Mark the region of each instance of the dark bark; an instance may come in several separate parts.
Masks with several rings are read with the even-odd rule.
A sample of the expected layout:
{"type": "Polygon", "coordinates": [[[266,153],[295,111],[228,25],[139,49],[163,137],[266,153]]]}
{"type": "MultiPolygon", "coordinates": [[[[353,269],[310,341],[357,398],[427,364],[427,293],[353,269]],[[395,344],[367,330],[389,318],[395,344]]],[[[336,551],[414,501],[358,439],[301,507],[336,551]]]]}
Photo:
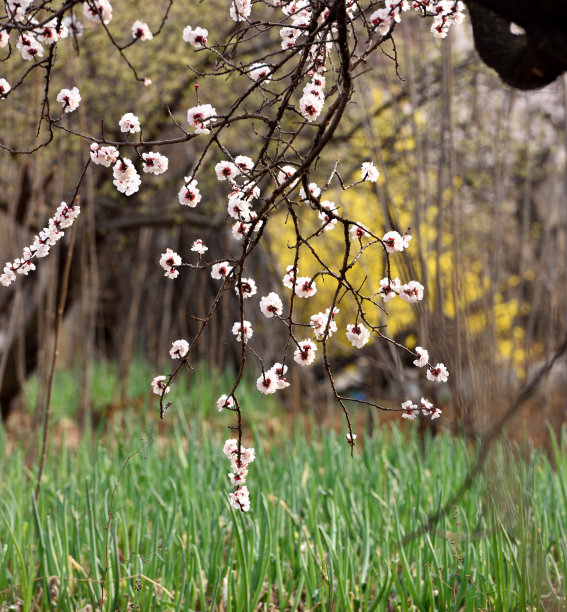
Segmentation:
{"type": "Polygon", "coordinates": [[[567,70],[567,2],[563,0],[540,0],[536,2],[532,0],[467,0],[466,4],[469,9],[476,49],[483,61],[497,72],[503,82],[515,88],[525,90],[546,86],[567,70]],[[513,23],[524,29],[526,34],[515,35],[509,29],[513,23]]]}

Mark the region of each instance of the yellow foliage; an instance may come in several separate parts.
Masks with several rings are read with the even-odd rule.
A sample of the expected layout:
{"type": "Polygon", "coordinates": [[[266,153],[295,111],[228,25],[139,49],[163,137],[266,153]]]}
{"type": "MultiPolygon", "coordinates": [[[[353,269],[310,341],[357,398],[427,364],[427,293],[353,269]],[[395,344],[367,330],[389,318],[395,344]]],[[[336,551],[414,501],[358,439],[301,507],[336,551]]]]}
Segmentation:
{"type": "MultiPolygon", "coordinates": [[[[400,278],[401,282],[428,280],[424,296],[425,306],[431,309],[435,306],[435,282],[440,279],[444,316],[450,319],[460,314],[471,336],[483,334],[489,325],[495,333],[500,357],[518,364],[523,363],[524,330],[518,325],[518,317],[529,313],[529,306],[509,297],[508,290],[518,286],[521,279],[517,276],[510,277],[493,297],[492,309],[485,311],[493,290],[489,276],[485,272],[484,253],[461,238],[460,270],[455,269],[455,239],[446,210],[452,199],[465,182],[462,176],[454,176],[441,193],[441,202],[428,194],[436,194],[438,189],[438,171],[431,167],[424,168],[426,203],[421,212],[419,228],[416,223],[415,174],[418,165],[415,137],[410,125],[406,124],[400,132],[393,108],[374,118],[373,128],[382,143],[392,138],[393,145],[381,151],[381,161],[387,165],[387,175],[382,169],[376,186],[366,183],[345,191],[331,190],[322,195],[322,200],[330,200],[340,205],[339,215],[366,225],[378,238],[391,228],[402,232],[411,227],[414,238],[409,250],[391,256],[391,276],[400,278]],[[393,228],[384,217],[384,209],[392,209],[397,227],[393,228]],[[388,205],[378,199],[383,192],[388,205]],[[410,270],[418,277],[412,279],[410,270]]],[[[359,253],[359,243],[350,241],[349,261],[358,256],[357,264],[347,274],[348,282],[367,296],[377,293],[381,279],[387,276],[386,259],[379,243],[359,253]]],[[[365,313],[372,324],[387,325],[386,333],[392,336],[415,328],[417,308],[397,298],[383,304],[383,311],[365,303],[365,313]]],[[[320,232],[311,242],[319,257],[333,274],[337,274],[344,258],[344,234],[340,223],[334,230],[320,232]]],[[[295,239],[293,224],[289,218],[283,233],[279,222],[269,224],[267,231],[283,277],[286,266],[293,263],[295,239]]],[[[297,319],[308,319],[311,315],[328,308],[337,288],[336,280],[328,275],[317,277],[318,294],[309,300],[296,299],[297,319]]],[[[339,331],[337,340],[346,350],[349,346],[344,335],[345,326],[353,321],[357,311],[357,303],[349,296],[336,305],[341,309],[336,318],[339,331]]],[[[298,204],[301,210],[298,215],[301,234],[305,238],[315,233],[322,225],[317,213],[305,204],[298,204]]],[[[325,270],[320,261],[302,244],[300,275],[312,276],[325,270]]],[[[366,130],[357,130],[349,142],[350,150],[366,152],[366,160],[374,157],[369,149],[378,143],[369,143],[366,130]]],[[[385,96],[377,86],[371,90],[369,116],[374,116],[374,111],[384,104],[385,96]]],[[[428,117],[418,108],[414,115],[416,125],[425,125],[428,117]]],[[[358,168],[354,168],[350,181],[343,175],[346,184],[359,181],[358,168]]],[[[407,339],[407,347],[414,347],[418,341],[413,332],[407,339]]],[[[534,278],[533,270],[528,270],[523,277],[528,281],[534,278]]]]}

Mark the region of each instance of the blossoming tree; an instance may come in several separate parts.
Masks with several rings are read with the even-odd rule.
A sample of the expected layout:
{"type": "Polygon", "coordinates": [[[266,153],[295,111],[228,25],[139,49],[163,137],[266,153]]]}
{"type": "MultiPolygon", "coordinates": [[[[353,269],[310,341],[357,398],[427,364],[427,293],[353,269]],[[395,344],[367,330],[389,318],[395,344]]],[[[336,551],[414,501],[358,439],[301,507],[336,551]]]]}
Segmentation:
{"type": "MultiPolygon", "coordinates": [[[[434,364],[425,348],[410,349],[388,337],[379,321],[393,298],[413,304],[422,300],[426,290],[418,280],[393,276],[389,262],[411,247],[412,236],[407,228],[392,228],[383,235],[349,214],[330,194],[379,180],[379,171],[371,160],[362,163],[358,180],[347,185],[338,162],[327,167],[322,155],[357,97],[355,82],[407,11],[415,11],[429,22],[432,35],[443,39],[452,25],[463,21],[463,5],[457,0],[388,0],[381,2],[298,0],[226,1],[226,18],[234,24],[226,40],[197,23],[179,25],[179,36],[187,45],[187,62],[194,75],[191,99],[182,122],[170,112],[169,121],[174,137],[144,138],[145,117],[129,108],[112,109],[100,120],[118,126],[120,138],[109,136],[103,122],[95,135],[81,129],[71,119],[83,100],[78,85],[57,82],[58,50],[83,38],[82,46],[87,48],[89,31],[103,29],[109,50],[124,62],[125,73],[145,87],[153,85],[129,59],[125,49],[158,38],[174,0],[167,3],[159,25],[153,29],[140,19],[133,22],[129,34],[113,30],[113,7],[108,0],[65,1],[6,0],[4,14],[0,16],[0,46],[6,51],[0,69],[0,109],[18,97],[18,90],[34,74],[42,74],[45,83],[37,133],[43,134],[30,149],[21,149],[4,134],[1,148],[22,156],[53,145],[59,137],[73,139],[89,151],[88,162],[78,170],[74,190],[21,253],[3,266],[0,282],[8,292],[19,276],[29,276],[80,216],[79,197],[92,164],[107,168],[107,179],[124,198],[133,198],[144,188],[142,174],[163,175],[169,169],[169,159],[161,150],[192,144],[199,154],[188,165],[184,182],[179,185],[178,207],[202,207],[208,196],[201,186],[213,177],[224,186],[229,257],[220,260],[207,257],[208,247],[200,237],[182,254],[167,247],[159,262],[164,272],[163,283],[183,283],[185,275],[209,275],[218,283],[216,294],[199,320],[193,338],[174,340],[169,354],[176,366],[154,378],[150,385],[159,399],[161,419],[167,415],[169,390],[181,372],[192,369],[195,350],[223,301],[237,302],[239,316],[232,326],[232,341],[239,343],[239,366],[232,386],[217,400],[219,410],[234,413],[234,438],[227,440],[223,450],[232,465],[230,504],[243,512],[251,509],[246,478],[255,449],[243,447],[243,407],[238,390],[246,369],[254,375],[259,394],[280,393],[290,386],[287,377],[289,369],[309,367],[319,359],[345,419],[346,441],[352,450],[357,440],[349,414],[350,402],[387,410],[373,401],[344,397],[336,390],[328,348],[334,335],[342,333],[355,351],[374,339],[392,343],[396,349],[411,354],[415,367],[424,368],[427,380],[444,383],[450,374],[442,362],[434,364]],[[249,264],[252,253],[262,247],[268,231],[281,222],[292,224],[294,239],[289,245],[289,264],[283,276],[262,296],[257,288],[267,280],[254,278],[249,264]],[[249,317],[255,309],[286,333],[276,363],[266,363],[249,317]],[[382,253],[387,271],[376,293],[354,284],[352,271],[375,249],[382,253]],[[327,308],[305,320],[298,317],[297,300],[309,301],[324,284],[328,297],[327,308]],[[316,245],[329,231],[341,235],[341,257],[323,255],[316,245]],[[235,85],[233,98],[217,98],[214,83],[228,80],[235,85]],[[207,55],[209,61],[205,70],[192,67],[193,54],[207,55]],[[317,260],[318,273],[303,275],[305,257],[317,260]],[[234,144],[234,132],[246,134],[246,151],[234,144]],[[349,304],[354,318],[341,321],[342,304],[349,304]],[[8,66],[15,79],[2,76],[2,66],[8,66]]],[[[412,420],[421,414],[436,420],[442,413],[428,398],[405,398],[398,409],[402,417],[412,420]]]]}

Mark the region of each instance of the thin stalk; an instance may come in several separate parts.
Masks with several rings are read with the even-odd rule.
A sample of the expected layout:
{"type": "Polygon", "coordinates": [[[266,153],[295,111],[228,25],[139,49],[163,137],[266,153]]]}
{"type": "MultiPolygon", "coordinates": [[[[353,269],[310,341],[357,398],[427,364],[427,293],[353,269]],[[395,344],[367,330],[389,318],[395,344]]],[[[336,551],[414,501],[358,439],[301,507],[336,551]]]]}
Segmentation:
{"type": "Polygon", "coordinates": [[[39,496],[41,479],[44,467],[46,455],[49,421],[51,405],[51,400],[54,378],[56,364],[59,351],[59,342],[65,303],[67,298],[69,278],[76,231],[75,222],[72,227],[69,247],[66,260],[62,286],[56,320],[54,346],[46,395],[46,400],[44,412],[41,455],[36,484],[34,497],[37,502],[39,496]]]}

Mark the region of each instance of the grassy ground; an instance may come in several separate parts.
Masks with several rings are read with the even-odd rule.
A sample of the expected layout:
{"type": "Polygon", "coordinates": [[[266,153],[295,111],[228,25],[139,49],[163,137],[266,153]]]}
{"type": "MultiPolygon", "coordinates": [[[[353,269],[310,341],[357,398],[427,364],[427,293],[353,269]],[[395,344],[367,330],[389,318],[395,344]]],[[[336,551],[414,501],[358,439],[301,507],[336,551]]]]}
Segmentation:
{"type": "MultiPolygon", "coordinates": [[[[486,472],[451,512],[430,531],[405,539],[456,490],[472,460],[472,449],[464,441],[445,435],[420,441],[412,423],[360,437],[352,460],[345,439],[331,431],[316,431],[308,438],[300,425],[285,428],[276,436],[267,433],[266,420],[279,417],[274,403],[263,414],[257,392],[251,392],[252,431],[245,443],[255,445],[258,454],[247,479],[253,508],[249,514],[235,513],[227,503],[229,463],[221,452],[229,419],[210,410],[218,390],[206,375],[181,391],[164,427],[158,429],[155,405],[151,411],[125,410],[108,419],[105,433],[86,437],[76,448],[67,449],[64,440],[54,440],[49,454],[39,503],[33,501],[35,466],[28,469],[18,444],[7,454],[5,433],[0,432],[0,609],[73,610],[94,610],[104,594],[104,610],[227,610],[481,610],[564,609],[567,562],[567,434],[557,444],[552,462],[537,450],[522,460],[520,452],[503,443],[492,453],[486,472]]],[[[55,421],[70,417],[74,395],[61,378],[55,421]]],[[[139,385],[145,389],[150,378],[142,374],[139,385]]]]}

